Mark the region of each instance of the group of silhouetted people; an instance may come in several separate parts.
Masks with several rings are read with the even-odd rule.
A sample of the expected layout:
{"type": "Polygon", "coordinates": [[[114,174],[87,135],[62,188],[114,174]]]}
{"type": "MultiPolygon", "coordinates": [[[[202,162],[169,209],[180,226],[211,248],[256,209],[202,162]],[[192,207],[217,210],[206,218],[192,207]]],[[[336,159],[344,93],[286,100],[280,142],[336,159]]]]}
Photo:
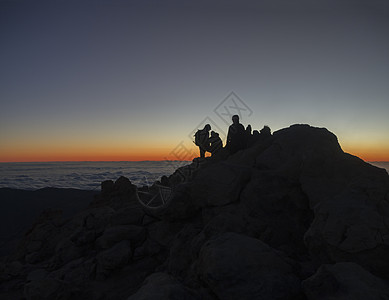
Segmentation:
{"type": "MultiPolygon", "coordinates": [[[[230,154],[234,154],[240,150],[247,148],[251,146],[261,139],[271,135],[270,127],[266,126],[258,132],[257,130],[252,131],[251,125],[248,125],[246,129],[244,127],[239,121],[239,116],[235,114],[232,118],[233,124],[230,125],[228,131],[227,140],[225,148],[230,154]]],[[[204,158],[206,152],[210,152],[212,156],[216,155],[223,149],[223,145],[222,141],[217,132],[211,130],[211,126],[208,124],[206,124],[203,129],[199,129],[195,134],[195,139],[194,143],[199,147],[200,153],[200,157],[204,158]]]]}
{"type": "Polygon", "coordinates": [[[214,131],[211,131],[211,135],[209,137],[209,131],[211,130],[211,126],[208,124],[206,124],[203,129],[198,130],[195,135],[195,143],[198,147],[199,145],[200,153],[200,157],[203,158],[205,157],[205,152],[209,152],[213,155],[217,154],[223,147],[222,142],[220,138],[218,133],[214,131]]]}

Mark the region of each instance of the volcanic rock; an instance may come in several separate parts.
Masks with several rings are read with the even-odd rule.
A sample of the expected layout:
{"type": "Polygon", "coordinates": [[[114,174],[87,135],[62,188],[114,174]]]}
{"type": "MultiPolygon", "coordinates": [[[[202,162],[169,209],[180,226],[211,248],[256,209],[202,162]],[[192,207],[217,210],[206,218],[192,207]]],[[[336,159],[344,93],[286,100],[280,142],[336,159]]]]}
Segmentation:
{"type": "Polygon", "coordinates": [[[167,202],[160,206],[151,208],[138,203],[137,188],[125,177],[102,183],[102,192],[86,209],[68,219],[55,212],[43,214],[25,235],[16,250],[0,262],[0,297],[7,299],[192,299],[389,299],[389,176],[385,170],[373,166],[352,155],[343,152],[335,135],[324,128],[317,128],[306,125],[293,125],[265,138],[259,138],[251,147],[229,155],[224,148],[222,155],[193,161],[151,187],[157,190],[161,181],[172,193],[167,202]]]}

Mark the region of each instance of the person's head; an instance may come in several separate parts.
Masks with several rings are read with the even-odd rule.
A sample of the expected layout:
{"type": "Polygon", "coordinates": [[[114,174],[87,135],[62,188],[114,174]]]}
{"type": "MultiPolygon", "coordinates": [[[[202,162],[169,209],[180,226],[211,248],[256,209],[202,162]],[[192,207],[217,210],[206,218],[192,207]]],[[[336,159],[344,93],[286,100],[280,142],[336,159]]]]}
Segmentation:
{"type": "Polygon", "coordinates": [[[211,131],[211,136],[214,137],[218,137],[219,135],[217,132],[213,131],[211,131]]]}
{"type": "Polygon", "coordinates": [[[247,124],[246,131],[251,134],[252,128],[250,124],[248,126],[247,124]]]}
{"type": "Polygon", "coordinates": [[[237,115],[233,115],[232,118],[232,120],[234,124],[238,124],[239,122],[239,116],[237,115]]]}
{"type": "Polygon", "coordinates": [[[271,135],[271,130],[269,126],[266,125],[260,130],[261,134],[267,135],[271,135]]]}
{"type": "Polygon", "coordinates": [[[204,127],[204,128],[206,131],[210,131],[211,129],[211,128],[210,124],[206,124],[204,127]]]}

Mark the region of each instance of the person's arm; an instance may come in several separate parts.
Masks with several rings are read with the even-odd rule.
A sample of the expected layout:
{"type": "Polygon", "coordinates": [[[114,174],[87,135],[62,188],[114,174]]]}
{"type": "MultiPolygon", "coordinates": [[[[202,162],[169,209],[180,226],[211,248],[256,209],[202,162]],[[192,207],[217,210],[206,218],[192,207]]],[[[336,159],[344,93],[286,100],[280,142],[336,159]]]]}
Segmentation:
{"type": "Polygon", "coordinates": [[[226,145],[226,147],[230,145],[231,139],[231,126],[229,126],[227,138],[226,145]]]}

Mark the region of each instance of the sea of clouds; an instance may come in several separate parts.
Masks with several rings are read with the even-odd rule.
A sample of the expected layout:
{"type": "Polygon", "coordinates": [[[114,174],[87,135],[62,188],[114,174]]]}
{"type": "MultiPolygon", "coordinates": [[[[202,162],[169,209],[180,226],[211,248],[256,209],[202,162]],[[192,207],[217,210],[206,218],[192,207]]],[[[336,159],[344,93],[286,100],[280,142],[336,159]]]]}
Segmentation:
{"type": "MultiPolygon", "coordinates": [[[[56,162],[34,163],[0,163],[0,189],[5,187],[29,190],[34,190],[47,187],[68,188],[74,188],[86,190],[100,190],[101,182],[105,180],[115,180],[122,176],[129,178],[133,184],[140,186],[149,185],[158,180],[164,175],[168,176],[174,172],[178,167],[188,164],[190,162],[168,161],[144,161],[140,162],[56,162]]],[[[371,164],[386,169],[389,173],[389,162],[371,162],[371,164]]]]}
{"type": "Polygon", "coordinates": [[[140,162],[59,162],[29,163],[0,163],[0,189],[5,187],[29,190],[34,190],[47,187],[68,188],[74,188],[86,190],[96,190],[100,189],[101,182],[105,180],[115,180],[122,176],[129,178],[131,182],[138,186],[149,185],[158,180],[164,175],[168,176],[174,172],[178,167],[188,164],[190,162],[168,161],[144,161],[140,162]]]}

